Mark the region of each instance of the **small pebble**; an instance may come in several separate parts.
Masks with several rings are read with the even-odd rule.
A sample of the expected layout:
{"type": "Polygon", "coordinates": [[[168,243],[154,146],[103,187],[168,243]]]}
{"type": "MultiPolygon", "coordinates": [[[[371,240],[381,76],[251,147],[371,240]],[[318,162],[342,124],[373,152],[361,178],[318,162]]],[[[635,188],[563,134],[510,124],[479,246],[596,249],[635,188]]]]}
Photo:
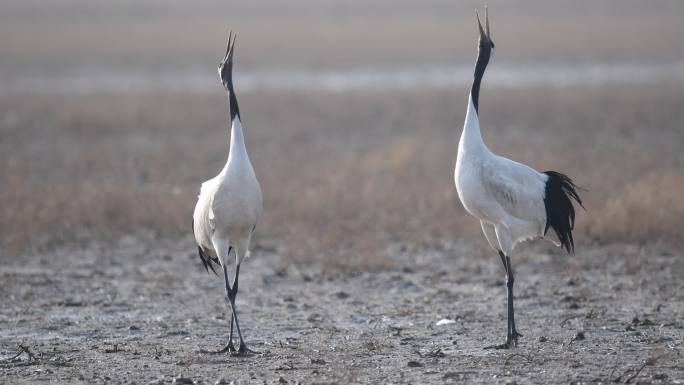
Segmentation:
{"type": "Polygon", "coordinates": [[[548,341],[548,340],[545,336],[541,336],[538,338],[538,342],[539,342],[543,343],[548,341]]]}

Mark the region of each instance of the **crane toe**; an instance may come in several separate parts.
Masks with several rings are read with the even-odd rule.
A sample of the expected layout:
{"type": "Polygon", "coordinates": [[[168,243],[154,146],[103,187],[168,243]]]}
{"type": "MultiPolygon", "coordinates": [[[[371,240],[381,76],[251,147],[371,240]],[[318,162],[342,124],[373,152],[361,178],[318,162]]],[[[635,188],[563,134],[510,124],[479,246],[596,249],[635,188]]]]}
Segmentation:
{"type": "Polygon", "coordinates": [[[232,339],[225,347],[219,350],[210,350],[200,349],[200,353],[209,354],[222,354],[236,352],[237,350],[234,346],[232,339]]]}
{"type": "Polygon", "coordinates": [[[509,349],[515,347],[517,347],[517,339],[510,339],[505,342],[506,343],[500,344],[487,346],[483,349],[487,350],[496,349],[494,350],[509,349]]]}
{"type": "Polygon", "coordinates": [[[237,351],[234,346],[233,342],[231,340],[224,348],[218,351],[211,352],[211,353],[216,354],[232,353],[237,351]]]}
{"type": "Polygon", "coordinates": [[[231,355],[236,356],[261,355],[262,354],[261,352],[253,350],[247,347],[245,343],[243,341],[240,346],[238,350],[231,353],[231,355]]]}

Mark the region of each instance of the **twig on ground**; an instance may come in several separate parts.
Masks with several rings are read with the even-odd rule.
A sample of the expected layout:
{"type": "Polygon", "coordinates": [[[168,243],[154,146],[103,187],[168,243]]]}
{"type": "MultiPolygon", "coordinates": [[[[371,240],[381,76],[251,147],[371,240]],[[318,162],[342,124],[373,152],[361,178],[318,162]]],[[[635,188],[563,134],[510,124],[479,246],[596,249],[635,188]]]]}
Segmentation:
{"type": "MultiPolygon", "coordinates": [[[[527,354],[521,353],[514,353],[508,356],[504,362],[502,370],[504,376],[505,374],[506,376],[506,368],[508,365],[511,359],[516,356],[520,356],[526,359],[528,363],[535,363],[535,359],[538,355],[541,348],[542,347],[536,347],[538,348],[534,351],[527,354]]],[[[540,365],[544,365],[542,364],[547,361],[545,359],[540,362],[536,364],[540,365]]]]}
{"type": "Polygon", "coordinates": [[[616,371],[619,365],[618,362],[619,356],[617,353],[613,364],[613,368],[610,373],[608,377],[609,380],[612,380],[614,372],[616,371]]]}
{"type": "Polygon", "coordinates": [[[629,383],[637,377],[645,367],[649,364],[649,360],[648,360],[641,365],[633,375],[626,379],[624,383],[626,384],[629,383]]]}
{"type": "Polygon", "coordinates": [[[510,360],[515,357],[518,356],[525,358],[528,362],[532,362],[531,356],[526,354],[520,353],[516,353],[509,355],[504,362],[502,370],[503,375],[505,376],[506,374],[506,368],[508,365],[510,360]]]}
{"type": "Polygon", "coordinates": [[[12,357],[0,360],[0,362],[9,362],[14,360],[20,356],[24,353],[28,354],[29,362],[33,361],[37,362],[38,360],[34,354],[30,351],[29,347],[24,345],[20,343],[18,346],[19,349],[17,353],[12,357]]]}
{"type": "Polygon", "coordinates": [[[21,348],[17,353],[17,354],[12,357],[7,358],[0,360],[0,362],[7,362],[12,361],[17,358],[22,354],[23,354],[23,350],[21,348]]]}
{"type": "Polygon", "coordinates": [[[18,346],[25,352],[26,352],[29,358],[29,362],[30,361],[32,360],[37,362],[38,360],[32,352],[30,351],[28,346],[23,346],[25,345],[21,344],[18,346]]]}
{"type": "Polygon", "coordinates": [[[563,327],[570,321],[574,319],[581,318],[585,315],[582,314],[577,314],[573,315],[567,316],[560,322],[560,326],[563,327]]]}
{"type": "MultiPolygon", "coordinates": [[[[635,379],[643,370],[647,366],[651,366],[655,364],[659,359],[666,354],[661,355],[647,358],[645,362],[636,370],[634,374],[627,378],[624,382],[625,384],[629,383],[635,379]]],[[[628,369],[619,376],[612,380],[612,382],[620,382],[625,375],[633,369],[628,369]]]]}

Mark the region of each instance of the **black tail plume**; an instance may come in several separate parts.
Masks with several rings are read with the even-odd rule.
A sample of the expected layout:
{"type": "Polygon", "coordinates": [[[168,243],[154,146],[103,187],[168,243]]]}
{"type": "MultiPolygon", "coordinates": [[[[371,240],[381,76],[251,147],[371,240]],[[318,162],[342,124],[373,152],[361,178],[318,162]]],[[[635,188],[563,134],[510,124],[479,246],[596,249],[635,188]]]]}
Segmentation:
{"type": "Polygon", "coordinates": [[[215,271],[214,264],[218,265],[219,263],[218,259],[217,258],[213,258],[206,254],[203,249],[199,246],[198,247],[199,255],[202,262],[207,272],[209,272],[209,268],[216,275],[218,276],[217,272],[215,271]]]}
{"type": "MultiPolygon", "coordinates": [[[[219,263],[218,258],[213,258],[208,255],[202,248],[202,247],[198,245],[198,248],[199,256],[207,272],[208,272],[210,268],[214,274],[218,275],[215,270],[213,264],[214,264],[218,265],[219,263]]],[[[194,217],[192,223],[193,235],[194,233],[194,217]]]]}
{"type": "Polygon", "coordinates": [[[548,232],[549,228],[553,228],[562,246],[569,253],[574,251],[574,243],[572,232],[575,222],[575,210],[572,200],[574,200],[584,209],[583,203],[577,192],[578,188],[570,178],[564,174],[553,171],[544,171],[548,178],[546,182],[544,202],[546,211],[546,223],[544,235],[548,232]]]}

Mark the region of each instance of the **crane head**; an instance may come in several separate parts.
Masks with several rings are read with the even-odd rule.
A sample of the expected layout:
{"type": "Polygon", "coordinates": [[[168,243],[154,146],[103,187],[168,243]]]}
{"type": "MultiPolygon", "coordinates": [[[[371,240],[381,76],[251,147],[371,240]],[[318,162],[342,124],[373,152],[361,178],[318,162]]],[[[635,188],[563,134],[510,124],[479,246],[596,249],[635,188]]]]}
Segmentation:
{"type": "Polygon", "coordinates": [[[218,65],[218,72],[222,82],[223,86],[227,89],[232,89],[232,78],[233,56],[235,43],[236,39],[236,35],[230,30],[229,36],[225,55],[218,65]]]}
{"type": "Polygon", "coordinates": [[[479,41],[479,49],[481,50],[485,49],[486,50],[493,50],[495,47],[494,43],[491,38],[488,17],[488,9],[485,5],[485,28],[483,28],[482,24],[479,17],[479,14],[476,9],[476,15],[480,34],[479,41]]]}

